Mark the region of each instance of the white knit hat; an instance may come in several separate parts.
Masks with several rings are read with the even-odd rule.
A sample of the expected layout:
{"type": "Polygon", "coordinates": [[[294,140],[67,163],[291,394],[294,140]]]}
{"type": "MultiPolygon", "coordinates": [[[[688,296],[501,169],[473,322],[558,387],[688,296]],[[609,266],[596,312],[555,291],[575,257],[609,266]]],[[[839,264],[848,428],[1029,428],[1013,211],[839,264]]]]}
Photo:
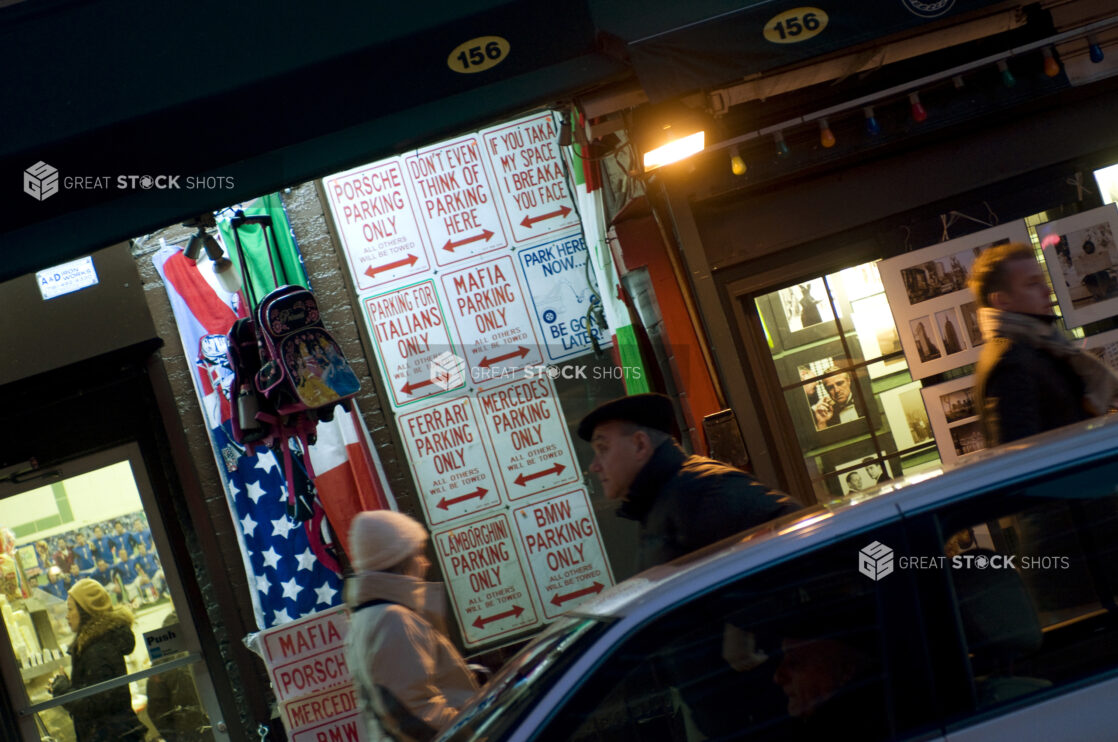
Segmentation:
{"type": "Polygon", "coordinates": [[[361,512],[352,521],[349,534],[350,560],[355,571],[381,571],[395,566],[424,549],[429,535],[424,526],[409,516],[395,511],[378,510],[361,512]]]}

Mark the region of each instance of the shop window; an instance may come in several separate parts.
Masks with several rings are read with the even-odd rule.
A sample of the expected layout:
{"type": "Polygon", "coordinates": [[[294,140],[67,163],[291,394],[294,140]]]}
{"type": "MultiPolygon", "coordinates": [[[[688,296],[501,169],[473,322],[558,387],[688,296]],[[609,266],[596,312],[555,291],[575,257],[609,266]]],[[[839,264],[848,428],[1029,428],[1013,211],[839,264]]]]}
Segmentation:
{"type": "Polygon", "coordinates": [[[1118,462],[1111,460],[1083,467],[1076,471],[1003,491],[944,514],[940,524],[962,635],[968,656],[976,707],[981,709],[1082,681],[1090,676],[1113,673],[1118,666],[1118,613],[1115,602],[1118,574],[1115,567],[1118,550],[1118,462]]]}
{"type": "Polygon", "coordinates": [[[894,478],[936,466],[939,461],[928,416],[920,391],[920,383],[912,381],[875,262],[870,262],[830,274],[805,279],[755,299],[786,404],[817,496],[822,500],[859,493],[894,478]]]}
{"type": "Polygon", "coordinates": [[[69,467],[51,484],[35,486],[33,479],[12,495],[0,489],[0,530],[4,548],[0,558],[0,607],[8,646],[0,651],[5,677],[20,679],[17,687],[6,687],[12,702],[25,717],[32,715],[40,735],[65,742],[103,728],[123,732],[126,725],[115,716],[100,727],[98,719],[131,706],[146,738],[183,732],[202,734],[190,739],[212,739],[195,677],[208,689],[208,681],[185,606],[159,523],[149,519],[150,495],[141,496],[146,479],[133,468],[140,462],[133,446],[97,459],[112,462],[75,465],[88,470],[68,477],[69,467]],[[84,614],[70,609],[70,588],[85,578],[94,580],[105,590],[90,593],[84,614]],[[99,643],[112,644],[113,651],[92,650],[99,643]],[[99,660],[76,660],[76,653],[99,660]],[[97,602],[107,593],[108,603],[97,602]]]}

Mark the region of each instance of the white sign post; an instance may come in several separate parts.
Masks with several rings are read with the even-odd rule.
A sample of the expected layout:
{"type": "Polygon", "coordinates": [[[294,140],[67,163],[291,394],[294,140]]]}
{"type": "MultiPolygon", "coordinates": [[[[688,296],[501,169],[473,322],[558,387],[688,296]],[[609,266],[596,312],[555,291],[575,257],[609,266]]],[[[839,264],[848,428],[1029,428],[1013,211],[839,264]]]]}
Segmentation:
{"type": "Polygon", "coordinates": [[[515,500],[578,481],[580,475],[564,417],[558,405],[553,382],[544,375],[512,382],[478,394],[477,403],[497,456],[498,466],[509,500],[515,500]]]}
{"type": "Polygon", "coordinates": [[[523,631],[539,624],[540,620],[533,602],[515,545],[507,514],[498,514],[487,518],[432,534],[465,643],[468,647],[490,642],[501,636],[523,631]]]}
{"type": "Polygon", "coordinates": [[[537,365],[543,363],[543,356],[517,271],[511,257],[506,255],[440,277],[448,312],[453,319],[462,352],[471,370],[471,381],[478,386],[511,377],[511,373],[528,365],[537,365]]]}
{"type": "Polygon", "coordinates": [[[530,567],[535,587],[546,618],[550,619],[591,598],[614,583],[596,521],[591,510],[587,490],[580,489],[534,502],[514,510],[514,518],[530,567]]]}
{"type": "Polygon", "coordinates": [[[423,150],[404,159],[420,216],[437,265],[443,266],[458,262],[508,246],[495,198],[483,165],[480,145],[476,136],[470,136],[423,150]]]}
{"type": "Polygon", "coordinates": [[[502,501],[500,489],[494,476],[472,401],[467,397],[460,397],[400,415],[398,421],[428,522],[432,527],[496,505],[502,501]]]}

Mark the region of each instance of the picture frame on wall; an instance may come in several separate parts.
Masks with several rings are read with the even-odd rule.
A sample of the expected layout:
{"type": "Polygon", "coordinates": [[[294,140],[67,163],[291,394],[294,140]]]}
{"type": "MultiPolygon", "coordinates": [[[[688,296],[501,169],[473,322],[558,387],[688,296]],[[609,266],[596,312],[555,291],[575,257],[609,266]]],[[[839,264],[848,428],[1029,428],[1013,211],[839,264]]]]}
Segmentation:
{"type": "Polygon", "coordinates": [[[906,370],[907,366],[904,356],[899,334],[893,321],[886,295],[882,292],[875,295],[869,296],[851,301],[851,318],[863,357],[869,359],[887,356],[886,360],[868,365],[868,372],[871,378],[878,378],[906,370]]]}
{"type": "MultiPolygon", "coordinates": [[[[845,371],[861,361],[861,357],[847,359],[842,341],[837,339],[784,355],[778,363],[788,405],[800,443],[807,451],[865,434],[871,425],[876,429],[879,418],[865,366],[845,371]]],[[[852,352],[857,352],[856,344],[851,346],[852,352]]]]}
{"type": "Polygon", "coordinates": [[[1104,206],[1038,226],[1037,230],[1054,290],[1067,327],[1072,328],[1118,315],[1118,205],[1111,203],[1104,206]]]}
{"type": "Polygon", "coordinates": [[[974,401],[973,390],[975,375],[970,375],[923,388],[921,392],[942,463],[946,466],[957,462],[986,448],[985,437],[974,401]]]}
{"type": "Polygon", "coordinates": [[[1112,330],[1107,332],[1101,333],[1087,337],[1084,342],[1084,349],[1093,354],[1113,370],[1118,372],[1118,330],[1112,330]]]}
{"type": "MultiPolygon", "coordinates": [[[[835,336],[838,330],[823,278],[819,277],[783,288],[758,298],[757,303],[766,327],[782,349],[788,350],[835,336]]],[[[844,314],[841,302],[835,301],[840,317],[844,314]]]]}
{"type": "Polygon", "coordinates": [[[884,413],[898,450],[905,451],[934,441],[931,424],[921,391],[922,385],[920,381],[914,381],[880,393],[879,395],[884,413]]]}
{"type": "Polygon", "coordinates": [[[820,469],[823,476],[827,492],[836,498],[869,491],[884,483],[902,476],[902,469],[891,438],[886,435],[877,437],[877,443],[888,450],[882,451],[875,449],[873,439],[866,438],[827,452],[819,458],[820,469]]]}
{"type": "Polygon", "coordinates": [[[878,265],[911,376],[920,379],[975,362],[980,354],[982,339],[978,327],[976,302],[966,283],[974,259],[986,248],[1010,242],[1031,243],[1024,220],[1018,220],[882,261],[878,265]]]}

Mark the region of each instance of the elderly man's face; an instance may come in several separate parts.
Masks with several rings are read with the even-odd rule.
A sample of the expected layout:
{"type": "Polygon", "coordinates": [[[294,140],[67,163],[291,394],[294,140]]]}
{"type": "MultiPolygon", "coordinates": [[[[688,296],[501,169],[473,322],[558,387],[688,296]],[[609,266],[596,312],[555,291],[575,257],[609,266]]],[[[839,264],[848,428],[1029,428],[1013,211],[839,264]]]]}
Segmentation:
{"type": "Polygon", "coordinates": [[[589,469],[599,477],[606,497],[610,499],[619,499],[625,496],[638,473],[650,457],[650,451],[647,435],[632,428],[628,423],[617,421],[607,421],[596,426],[590,441],[595,454],[589,469]]]}
{"type": "Polygon", "coordinates": [[[849,373],[841,373],[825,378],[823,381],[824,386],[836,405],[840,407],[845,405],[849,402],[851,394],[851,383],[849,373]]]}

